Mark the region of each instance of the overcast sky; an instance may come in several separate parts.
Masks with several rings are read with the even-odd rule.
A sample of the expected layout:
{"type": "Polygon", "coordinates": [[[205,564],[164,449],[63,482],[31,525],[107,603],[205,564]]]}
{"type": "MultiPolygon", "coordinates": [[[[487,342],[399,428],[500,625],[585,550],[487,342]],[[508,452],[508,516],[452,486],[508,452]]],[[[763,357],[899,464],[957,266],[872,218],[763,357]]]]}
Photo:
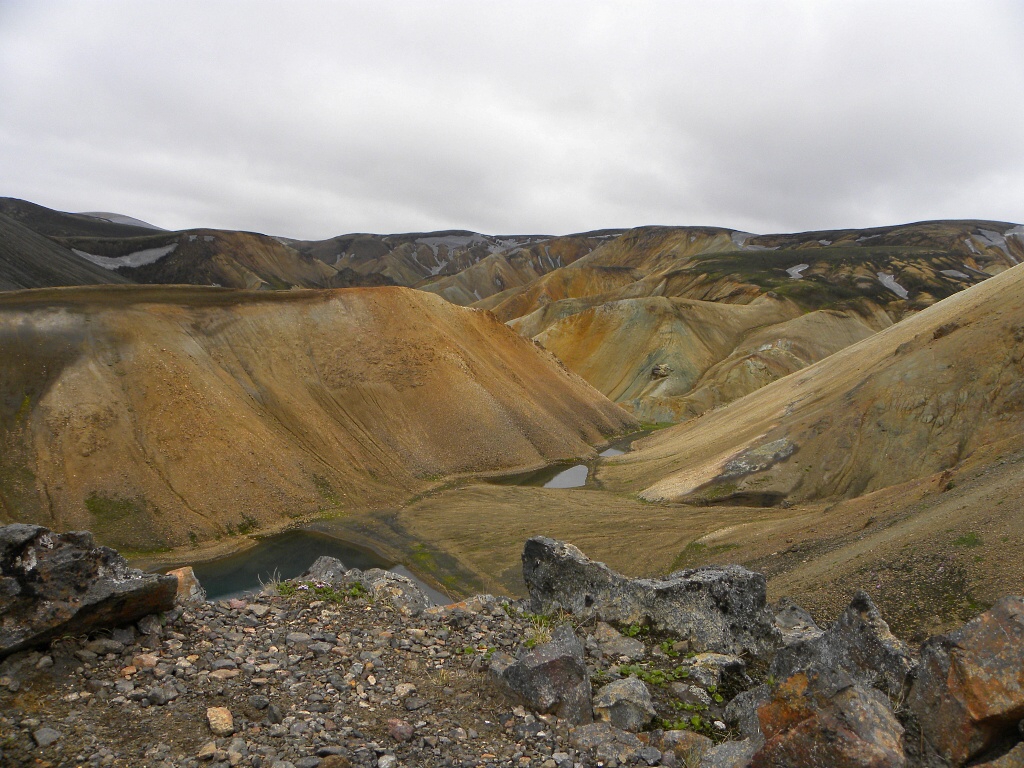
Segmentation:
{"type": "Polygon", "coordinates": [[[938,218],[980,218],[1024,222],[1024,4],[1018,0],[946,2],[768,1],[646,2],[494,1],[238,2],[0,0],[0,193],[68,211],[113,210],[171,229],[207,226],[313,239],[351,232],[398,232],[456,228],[493,233],[559,233],[646,224],[715,225],[764,232],[869,226],[938,218]]]}

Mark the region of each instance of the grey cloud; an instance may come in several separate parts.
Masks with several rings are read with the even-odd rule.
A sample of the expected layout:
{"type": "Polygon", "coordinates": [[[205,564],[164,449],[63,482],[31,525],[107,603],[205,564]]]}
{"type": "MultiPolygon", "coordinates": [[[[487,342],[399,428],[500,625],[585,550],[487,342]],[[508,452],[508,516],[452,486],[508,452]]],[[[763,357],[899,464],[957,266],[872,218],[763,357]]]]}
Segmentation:
{"type": "Polygon", "coordinates": [[[1023,221],[1024,151],[1018,138],[1024,121],[1024,56],[1019,47],[1024,17],[1013,2],[820,4],[808,2],[632,3],[327,2],[77,3],[13,1],[0,7],[0,98],[4,105],[0,152],[7,193],[68,210],[114,209],[170,227],[215,226],[321,238],[350,231],[398,231],[457,227],[492,232],[560,232],[648,223],[720,225],[762,231],[873,225],[925,218],[972,216],[1023,221]]]}

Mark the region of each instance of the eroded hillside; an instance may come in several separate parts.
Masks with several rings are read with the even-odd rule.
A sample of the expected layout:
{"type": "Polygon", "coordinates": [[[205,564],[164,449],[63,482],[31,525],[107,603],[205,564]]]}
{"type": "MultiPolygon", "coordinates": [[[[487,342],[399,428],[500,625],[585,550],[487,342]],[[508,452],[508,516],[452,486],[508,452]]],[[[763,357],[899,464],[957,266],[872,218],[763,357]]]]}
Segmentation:
{"type": "Polygon", "coordinates": [[[555,460],[594,454],[592,446],[632,426],[631,418],[540,349],[512,332],[488,313],[456,307],[428,293],[392,288],[315,292],[242,292],[208,288],[130,286],[10,292],[0,296],[0,433],[4,448],[0,462],[0,499],[4,521],[38,521],[59,530],[90,529],[108,543],[133,549],[177,545],[278,524],[318,513],[334,515],[399,502],[451,475],[533,467],[555,460]]]}
{"type": "Polygon", "coordinates": [[[524,336],[536,339],[603,392],[646,421],[681,421],[730,401],[809,364],[1024,260],[1024,227],[992,222],[928,222],[898,227],[760,236],[723,229],[648,227],[628,231],[571,264],[473,305],[490,309],[524,336]]]}

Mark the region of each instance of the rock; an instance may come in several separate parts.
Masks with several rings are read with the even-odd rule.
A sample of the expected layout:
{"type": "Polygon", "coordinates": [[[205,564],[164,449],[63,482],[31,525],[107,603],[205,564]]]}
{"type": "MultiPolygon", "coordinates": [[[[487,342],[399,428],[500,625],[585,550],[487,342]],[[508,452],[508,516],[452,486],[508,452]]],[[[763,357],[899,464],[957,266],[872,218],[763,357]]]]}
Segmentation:
{"type": "Polygon", "coordinates": [[[167,576],[173,576],[177,579],[176,604],[183,605],[205,602],[207,596],[206,592],[195,575],[192,566],[185,567],[169,571],[167,576]]]}
{"type": "Polygon", "coordinates": [[[431,605],[430,598],[409,578],[384,570],[375,568],[360,572],[357,568],[349,571],[348,578],[351,583],[362,583],[374,600],[385,601],[402,614],[408,616],[418,616],[431,605]]]}
{"type": "Polygon", "coordinates": [[[41,748],[49,747],[61,738],[61,733],[54,729],[47,727],[42,727],[32,733],[33,741],[41,748]]]}
{"type": "Polygon", "coordinates": [[[95,654],[102,655],[109,653],[120,653],[124,650],[124,646],[121,642],[108,638],[97,638],[86,644],[85,648],[95,654]]]}
{"type": "Polygon", "coordinates": [[[348,570],[340,560],[327,556],[320,556],[314,562],[299,578],[299,580],[320,582],[324,584],[339,587],[345,584],[345,577],[348,570]]]}
{"type": "Polygon", "coordinates": [[[663,753],[671,753],[677,758],[677,762],[684,766],[697,765],[703,755],[711,749],[714,743],[707,737],[689,730],[672,730],[666,731],[656,730],[649,733],[648,744],[663,753]]]}
{"type": "Polygon", "coordinates": [[[234,723],[231,711],[225,707],[209,707],[206,711],[206,716],[209,727],[213,734],[219,736],[229,736],[234,733],[234,723]]]}
{"type": "Polygon", "coordinates": [[[602,687],[597,693],[593,702],[594,715],[600,720],[626,731],[637,732],[645,728],[657,714],[649,690],[643,682],[633,675],[623,679],[614,681],[602,687]]]}
{"type": "Polygon", "coordinates": [[[322,759],[319,768],[352,768],[352,764],[346,757],[339,755],[328,755],[322,759]]]}
{"type": "Polygon", "coordinates": [[[927,743],[946,760],[959,765],[980,754],[1004,737],[1019,737],[1018,724],[1024,716],[1024,597],[1007,597],[998,601],[991,609],[955,631],[928,639],[922,647],[917,679],[911,690],[907,705],[915,716],[927,743]]]}
{"type": "Polygon", "coordinates": [[[700,768],[749,768],[754,755],[761,746],[762,741],[748,738],[740,741],[734,741],[722,743],[713,747],[705,753],[699,764],[700,768]]]}
{"type": "Polygon", "coordinates": [[[658,364],[652,367],[650,375],[652,379],[667,378],[672,372],[672,368],[666,364],[658,364]]]}
{"type": "Polygon", "coordinates": [[[789,598],[784,596],[774,605],[775,621],[776,625],[782,633],[785,644],[790,645],[800,641],[812,640],[820,636],[824,631],[816,623],[808,612],[789,598]]]}
{"type": "Polygon", "coordinates": [[[534,710],[540,713],[553,713],[573,724],[590,723],[593,719],[589,673],[584,662],[583,646],[569,625],[561,625],[553,631],[551,641],[537,646],[512,663],[507,663],[507,658],[492,659],[491,673],[495,678],[534,710]]]}
{"type": "Polygon", "coordinates": [[[739,687],[747,682],[745,662],[738,657],[726,654],[712,653],[701,653],[687,660],[689,673],[689,681],[706,689],[712,686],[719,686],[727,684],[739,687]]]}
{"type": "Polygon", "coordinates": [[[389,736],[395,740],[401,742],[407,742],[412,740],[414,733],[413,725],[401,719],[394,718],[387,721],[387,728],[389,736]]]}
{"type": "Polygon", "coordinates": [[[878,687],[897,698],[905,696],[909,677],[914,669],[914,662],[906,645],[892,634],[874,603],[865,592],[859,591],[843,614],[819,636],[809,640],[799,641],[780,650],[771,664],[769,673],[780,681],[813,664],[843,670],[864,685],[878,687]]]}
{"type": "Polygon", "coordinates": [[[561,609],[584,618],[594,617],[623,624],[642,623],[690,641],[693,649],[735,654],[748,652],[756,656],[768,656],[782,644],[782,635],[766,602],[766,582],[764,576],[738,566],[710,567],[681,571],[660,579],[629,579],[613,571],[604,564],[589,559],[573,545],[543,537],[534,537],[527,541],[522,554],[524,579],[530,594],[531,610],[540,613],[550,613],[561,609]]]}
{"type": "Polygon", "coordinates": [[[710,707],[713,702],[710,694],[701,687],[682,682],[672,682],[669,687],[672,694],[681,704],[694,705],[701,707],[710,707]]]}
{"type": "Polygon", "coordinates": [[[636,661],[644,658],[646,652],[643,642],[634,638],[620,636],[620,637],[602,644],[599,646],[603,655],[615,658],[625,657],[631,661],[636,661]]]}
{"type": "Polygon", "coordinates": [[[885,697],[878,691],[859,684],[845,671],[814,664],[781,682],[773,692],[772,699],[758,709],[759,721],[766,741],[750,760],[752,768],[773,768],[777,766],[827,766],[831,768],[902,768],[905,764],[902,740],[903,729],[893,714],[885,697]]]}
{"type": "Polygon", "coordinates": [[[377,768],[395,768],[398,764],[398,759],[395,755],[385,754],[378,757],[377,768]]]}
{"type": "Polygon", "coordinates": [[[625,765],[640,759],[640,753],[646,745],[634,734],[617,728],[607,723],[602,722],[578,726],[570,731],[570,742],[574,748],[586,754],[600,764],[607,763],[613,760],[620,765],[625,765]]]}
{"type": "Polygon", "coordinates": [[[98,630],[126,624],[152,613],[171,610],[178,581],[172,577],[149,574],[130,568],[124,558],[112,549],[96,546],[92,534],[85,532],[55,533],[41,526],[14,524],[0,528],[0,614],[4,619],[0,627],[0,658],[20,650],[42,645],[59,636],[88,634],[98,630]]]}
{"type": "Polygon", "coordinates": [[[1000,757],[984,763],[974,764],[973,768],[1021,768],[1024,764],[1024,742],[1018,744],[1008,752],[1000,757]]]}
{"type": "Polygon", "coordinates": [[[762,685],[742,692],[733,698],[726,707],[724,713],[725,721],[734,725],[744,739],[751,738],[757,740],[763,740],[758,713],[759,708],[771,700],[772,696],[770,687],[766,685],[762,685]]]}

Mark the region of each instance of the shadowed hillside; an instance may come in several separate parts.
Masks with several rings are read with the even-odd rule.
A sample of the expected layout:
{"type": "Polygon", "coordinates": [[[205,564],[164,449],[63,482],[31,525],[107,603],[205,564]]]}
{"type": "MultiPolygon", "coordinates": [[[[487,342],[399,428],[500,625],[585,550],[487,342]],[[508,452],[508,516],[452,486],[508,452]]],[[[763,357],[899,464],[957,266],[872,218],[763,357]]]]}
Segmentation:
{"type": "Polygon", "coordinates": [[[313,292],[243,292],[215,289],[128,286],[11,292],[0,297],[0,480],[3,520],[41,522],[56,529],[90,529],[112,545],[135,548],[175,545],[266,527],[313,514],[333,515],[398,502],[454,474],[536,467],[554,460],[593,455],[592,446],[632,426],[631,418],[534,345],[520,338],[488,313],[459,308],[427,293],[395,288],[313,292]]]}

